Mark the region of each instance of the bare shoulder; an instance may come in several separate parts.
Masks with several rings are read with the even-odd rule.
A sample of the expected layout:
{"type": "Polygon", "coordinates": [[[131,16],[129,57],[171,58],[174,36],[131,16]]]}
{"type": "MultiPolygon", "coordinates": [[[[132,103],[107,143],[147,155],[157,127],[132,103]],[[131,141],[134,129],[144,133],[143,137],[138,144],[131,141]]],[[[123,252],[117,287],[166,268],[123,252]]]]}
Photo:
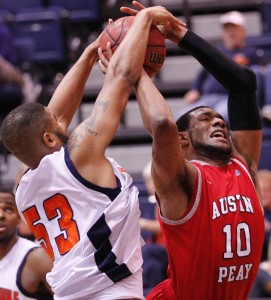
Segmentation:
{"type": "MultiPolygon", "coordinates": [[[[46,274],[51,271],[53,266],[52,262],[42,247],[37,247],[32,250],[27,257],[25,264],[22,270],[21,283],[25,290],[31,293],[35,293],[37,292],[44,293],[47,295],[53,294],[46,280],[46,274]]],[[[45,299],[52,299],[49,296],[45,299]]]]}
{"type": "Polygon", "coordinates": [[[17,171],[15,179],[15,187],[14,185],[15,191],[18,186],[21,179],[28,168],[26,165],[22,164],[21,165],[17,171]]]}
{"type": "Polygon", "coordinates": [[[37,269],[42,270],[45,272],[49,272],[51,269],[53,265],[53,264],[49,257],[43,248],[38,246],[38,247],[33,249],[29,254],[27,261],[28,266],[33,270],[37,269]]]}

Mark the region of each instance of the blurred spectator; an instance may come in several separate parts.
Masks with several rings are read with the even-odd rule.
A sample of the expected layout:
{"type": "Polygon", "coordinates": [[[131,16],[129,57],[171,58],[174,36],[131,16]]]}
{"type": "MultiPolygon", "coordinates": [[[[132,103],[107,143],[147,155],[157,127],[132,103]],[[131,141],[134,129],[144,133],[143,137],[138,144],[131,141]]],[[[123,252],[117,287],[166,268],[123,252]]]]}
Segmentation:
{"type": "Polygon", "coordinates": [[[23,238],[17,236],[17,227],[21,220],[16,207],[14,194],[8,190],[1,189],[0,192],[0,275],[0,299],[35,299],[40,300],[44,299],[48,300],[53,299],[51,290],[46,280],[46,274],[52,269],[52,262],[47,255],[42,247],[35,243],[23,238]]]}
{"type": "Polygon", "coordinates": [[[267,260],[268,258],[268,247],[270,239],[271,233],[271,170],[264,169],[258,171],[259,184],[260,186],[262,197],[262,203],[264,211],[265,225],[265,238],[263,248],[262,260],[267,260]]]}
{"type": "Polygon", "coordinates": [[[264,78],[263,83],[264,104],[261,110],[262,117],[263,121],[263,125],[267,127],[271,127],[271,84],[270,86],[271,78],[271,63],[270,63],[266,65],[265,70],[264,78]]]}
{"type": "MultiPolygon", "coordinates": [[[[247,32],[246,31],[246,22],[243,14],[237,11],[231,11],[221,15],[220,22],[222,26],[222,40],[223,44],[216,46],[227,55],[234,59],[237,63],[251,67],[256,74],[259,86],[261,78],[261,70],[258,65],[260,61],[256,53],[256,48],[252,47],[246,47],[245,42],[247,32]]],[[[184,100],[187,104],[177,113],[176,118],[177,119],[187,111],[197,106],[204,105],[209,106],[221,114],[224,118],[226,122],[228,122],[227,107],[227,91],[214,77],[203,68],[202,68],[195,79],[189,91],[184,96],[184,100]]],[[[257,98],[260,107],[261,105],[261,92],[259,88],[257,98]]]]}
{"type": "Polygon", "coordinates": [[[22,103],[24,98],[22,90],[23,83],[23,79],[21,71],[16,67],[17,60],[16,49],[13,43],[13,37],[11,32],[8,27],[4,22],[0,22],[0,100],[0,118],[2,119],[14,108],[22,103]]]}
{"type": "Polygon", "coordinates": [[[261,262],[260,267],[252,292],[251,297],[260,297],[259,291],[262,291],[262,295],[271,295],[271,284],[266,273],[271,277],[271,221],[271,170],[267,169],[263,169],[258,171],[259,185],[261,190],[262,198],[262,203],[264,211],[265,223],[265,238],[263,247],[262,264],[261,262]],[[269,294],[267,293],[269,289],[269,294]]]}
{"type": "Polygon", "coordinates": [[[271,293],[271,275],[266,271],[260,267],[258,271],[257,276],[251,291],[249,295],[249,298],[257,299],[261,298],[266,298],[270,299],[271,293]]]}
{"type": "MultiPolygon", "coordinates": [[[[158,211],[158,207],[156,203],[155,196],[154,186],[153,181],[151,175],[151,162],[149,162],[143,170],[142,174],[147,191],[148,195],[148,201],[153,204],[154,212],[154,219],[141,218],[140,221],[141,230],[143,231],[151,232],[154,240],[147,239],[147,243],[142,247],[143,263],[143,279],[144,297],[158,284],[167,278],[167,273],[168,259],[166,250],[164,245],[163,238],[159,222],[157,217],[158,211]]],[[[142,213],[144,214],[144,210],[142,213]]]]}
{"type": "Polygon", "coordinates": [[[22,103],[24,98],[22,89],[23,83],[23,79],[22,74],[18,68],[17,68],[2,56],[0,56],[0,113],[0,118],[2,119],[13,109],[22,103]]]}
{"type": "Polygon", "coordinates": [[[15,65],[17,64],[18,57],[16,52],[16,48],[14,46],[14,42],[12,33],[8,26],[6,25],[4,20],[2,19],[0,19],[0,55],[2,56],[12,64],[15,65]]]}
{"type": "Polygon", "coordinates": [[[40,85],[34,84],[30,74],[22,72],[18,66],[20,64],[17,51],[14,42],[12,33],[8,26],[0,19],[0,123],[3,118],[13,109],[24,102],[32,102],[36,101],[37,97],[41,91],[40,85]]]}
{"type": "Polygon", "coordinates": [[[151,175],[151,162],[149,162],[145,167],[143,170],[142,174],[146,188],[148,195],[148,202],[153,205],[150,205],[151,208],[153,206],[154,212],[154,218],[152,219],[142,217],[140,218],[140,222],[141,230],[144,231],[150,232],[152,233],[153,241],[158,244],[163,244],[163,239],[159,222],[157,218],[158,208],[156,204],[154,186],[151,175]]]}

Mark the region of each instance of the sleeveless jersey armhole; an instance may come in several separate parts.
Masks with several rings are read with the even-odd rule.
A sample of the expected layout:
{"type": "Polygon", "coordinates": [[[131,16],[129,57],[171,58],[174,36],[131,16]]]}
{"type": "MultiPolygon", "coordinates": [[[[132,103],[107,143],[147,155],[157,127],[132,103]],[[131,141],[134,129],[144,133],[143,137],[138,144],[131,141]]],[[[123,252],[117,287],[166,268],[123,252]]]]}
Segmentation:
{"type": "MultiPolygon", "coordinates": [[[[188,206],[185,214],[179,219],[175,221],[165,218],[161,215],[160,206],[159,207],[159,218],[164,222],[170,225],[178,225],[186,223],[186,222],[192,218],[196,211],[198,207],[200,200],[202,188],[202,174],[200,168],[197,166],[195,166],[197,170],[197,177],[195,186],[193,190],[192,196],[190,202],[188,206]]],[[[158,205],[159,205],[159,200],[157,194],[156,196],[158,205]]]]}
{"type": "Polygon", "coordinates": [[[22,294],[28,297],[33,298],[37,298],[37,294],[35,293],[31,293],[26,290],[23,286],[21,281],[23,268],[24,268],[26,261],[29,255],[33,250],[37,248],[38,247],[33,247],[35,248],[30,249],[26,254],[19,267],[16,278],[16,283],[18,287],[18,288],[22,294]]]}

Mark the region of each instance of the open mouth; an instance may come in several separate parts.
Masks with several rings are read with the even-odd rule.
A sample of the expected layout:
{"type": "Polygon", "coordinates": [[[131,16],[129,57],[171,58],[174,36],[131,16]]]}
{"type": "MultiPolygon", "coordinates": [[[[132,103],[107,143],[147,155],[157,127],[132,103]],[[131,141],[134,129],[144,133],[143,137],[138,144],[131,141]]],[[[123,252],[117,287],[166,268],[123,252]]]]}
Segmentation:
{"type": "Polygon", "coordinates": [[[6,226],[4,224],[0,224],[0,232],[4,231],[5,229],[6,231],[6,226]]]}
{"type": "Polygon", "coordinates": [[[225,139],[226,137],[225,132],[221,130],[216,130],[214,131],[213,131],[210,137],[213,138],[223,138],[225,139]]]}

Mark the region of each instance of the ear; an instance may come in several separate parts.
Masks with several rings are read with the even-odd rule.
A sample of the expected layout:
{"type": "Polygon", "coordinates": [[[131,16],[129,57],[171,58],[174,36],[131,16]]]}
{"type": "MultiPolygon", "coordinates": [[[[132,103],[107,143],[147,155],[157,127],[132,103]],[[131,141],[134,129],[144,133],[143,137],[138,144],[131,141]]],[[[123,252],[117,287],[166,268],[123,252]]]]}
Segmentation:
{"type": "Polygon", "coordinates": [[[186,132],[179,132],[179,139],[181,146],[188,146],[189,144],[188,133],[186,132]]]}
{"type": "Polygon", "coordinates": [[[56,141],[55,136],[51,133],[48,132],[44,133],[43,137],[43,141],[47,147],[54,148],[56,145],[56,141]]]}

